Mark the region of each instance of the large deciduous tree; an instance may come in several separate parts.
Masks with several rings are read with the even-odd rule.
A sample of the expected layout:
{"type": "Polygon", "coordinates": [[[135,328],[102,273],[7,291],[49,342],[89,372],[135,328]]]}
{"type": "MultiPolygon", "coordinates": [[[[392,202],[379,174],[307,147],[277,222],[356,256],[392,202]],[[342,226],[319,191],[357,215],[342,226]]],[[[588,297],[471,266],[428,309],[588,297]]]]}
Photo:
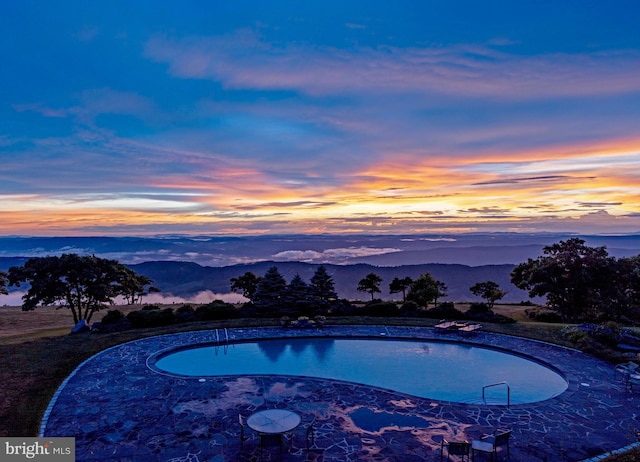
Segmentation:
{"type": "Polygon", "coordinates": [[[601,293],[601,297],[598,316],[604,320],[609,319],[622,322],[624,318],[636,320],[640,317],[640,255],[631,257],[625,257],[617,259],[607,270],[603,275],[609,282],[601,293]]]}
{"type": "Polygon", "coordinates": [[[548,307],[558,312],[567,323],[585,319],[594,319],[603,308],[608,304],[607,300],[618,290],[615,278],[616,260],[608,255],[605,247],[588,247],[583,239],[572,238],[543,248],[543,255],[539,257],[517,265],[511,273],[511,282],[521,289],[528,290],[530,297],[546,297],[548,307]]]}
{"type": "Polygon", "coordinates": [[[496,301],[501,299],[508,293],[505,291],[500,289],[500,285],[495,282],[491,281],[484,282],[480,282],[473,285],[469,289],[473,294],[480,297],[485,300],[486,300],[488,308],[492,309],[496,301]]]}
{"type": "Polygon", "coordinates": [[[390,294],[402,292],[403,302],[406,301],[406,292],[411,286],[414,280],[410,277],[406,277],[401,279],[396,276],[392,281],[389,286],[389,290],[390,294]]]}
{"type": "Polygon", "coordinates": [[[131,305],[142,302],[142,297],[153,292],[160,292],[160,290],[152,285],[152,280],[146,276],[137,274],[137,273],[124,265],[120,265],[120,269],[122,272],[120,284],[120,292],[127,304],[131,305]]]}
{"type": "Polygon", "coordinates": [[[378,275],[374,273],[369,273],[365,278],[361,279],[358,284],[357,290],[361,292],[366,292],[371,294],[372,301],[375,293],[380,293],[381,291],[379,287],[382,282],[382,278],[378,275]]]}
{"type": "Polygon", "coordinates": [[[245,298],[252,302],[256,293],[257,288],[259,283],[262,278],[249,271],[238,277],[230,279],[231,285],[231,289],[234,293],[240,291],[245,298]]]}
{"type": "Polygon", "coordinates": [[[80,256],[76,254],[64,254],[60,256],[53,256],[30,258],[23,266],[9,268],[9,284],[17,286],[28,282],[29,287],[23,298],[22,310],[30,311],[39,306],[51,306],[66,307],[72,311],[75,324],[84,319],[89,323],[93,313],[113,303],[113,299],[120,295],[125,295],[124,290],[128,285],[126,278],[134,276],[133,272],[115,260],[104,259],[93,256],[80,256]]]}
{"type": "Polygon", "coordinates": [[[436,280],[430,273],[426,273],[419,276],[411,285],[407,296],[407,300],[415,302],[420,306],[426,307],[431,302],[437,305],[439,298],[446,295],[447,286],[443,282],[436,280]]]}

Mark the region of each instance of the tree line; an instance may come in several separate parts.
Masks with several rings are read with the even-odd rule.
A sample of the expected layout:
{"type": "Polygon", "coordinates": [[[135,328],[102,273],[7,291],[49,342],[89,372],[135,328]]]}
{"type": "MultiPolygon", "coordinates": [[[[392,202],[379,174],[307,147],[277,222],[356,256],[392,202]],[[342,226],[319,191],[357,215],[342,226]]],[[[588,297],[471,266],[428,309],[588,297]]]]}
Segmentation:
{"type": "MultiPolygon", "coordinates": [[[[326,307],[338,298],[335,289],[335,283],[322,264],[314,274],[309,283],[305,282],[299,274],[295,275],[288,285],[276,266],[271,267],[264,276],[258,276],[249,271],[238,277],[231,278],[231,290],[237,293],[241,293],[250,303],[258,307],[266,309],[291,305],[305,305],[326,307]]],[[[436,306],[440,298],[447,295],[447,287],[443,282],[436,280],[429,272],[421,275],[415,280],[409,277],[400,278],[395,277],[389,285],[389,294],[403,293],[402,302],[410,301],[426,308],[431,302],[436,306]]],[[[481,282],[469,287],[472,293],[484,299],[491,308],[495,302],[505,296],[506,292],[500,289],[499,285],[492,281],[481,282]]],[[[383,281],[381,277],[374,273],[370,273],[358,282],[357,290],[371,295],[371,301],[375,301],[375,294],[383,292],[380,288],[383,281]]]]}
{"type": "MultiPolygon", "coordinates": [[[[527,290],[530,297],[546,297],[546,308],[557,313],[564,322],[589,322],[621,321],[633,323],[640,318],[640,255],[618,259],[609,255],[605,247],[589,247],[581,238],[573,238],[543,247],[543,255],[516,265],[510,275],[512,284],[521,289],[527,290]]],[[[297,274],[288,286],[276,267],[271,268],[263,278],[249,272],[232,280],[231,290],[240,292],[257,308],[266,310],[283,304],[295,304],[296,299],[305,304],[316,305],[319,301],[326,306],[335,293],[332,280],[322,265],[318,270],[325,284],[331,288],[332,296],[318,301],[317,274],[308,286],[297,274]]],[[[389,285],[389,294],[402,293],[402,302],[414,302],[420,307],[437,306],[440,299],[446,296],[446,284],[435,279],[430,273],[424,273],[414,280],[409,277],[395,277],[389,285]]],[[[474,283],[469,290],[484,301],[489,310],[507,293],[492,280],[474,283]]],[[[358,282],[357,290],[370,295],[373,303],[377,294],[382,293],[382,278],[374,273],[370,273],[358,282]]]]}
{"type": "MultiPolygon", "coordinates": [[[[588,247],[583,239],[573,238],[543,248],[543,255],[516,265],[511,274],[511,282],[517,287],[528,291],[530,297],[546,297],[546,307],[555,312],[566,322],[595,321],[622,321],[632,323],[640,319],[640,255],[616,259],[608,254],[605,247],[588,247]]],[[[7,294],[7,286],[29,285],[23,300],[22,310],[28,311],[40,306],[55,305],[71,309],[76,323],[82,319],[90,321],[94,312],[104,308],[120,295],[128,304],[139,303],[144,295],[159,290],[152,286],[152,281],[116,261],[90,256],[66,254],[59,257],[43,257],[31,258],[22,266],[10,268],[8,273],[0,271],[0,293],[7,294]]],[[[241,293],[248,301],[245,312],[259,316],[278,315],[289,312],[306,315],[325,314],[339,311],[351,302],[338,299],[333,279],[321,264],[308,283],[297,273],[288,284],[275,265],[261,277],[249,272],[230,280],[231,291],[241,293]]],[[[408,277],[396,277],[389,283],[389,294],[402,293],[403,304],[426,308],[432,303],[435,307],[446,294],[446,285],[427,272],[414,280],[408,277]]],[[[493,280],[474,283],[468,290],[483,299],[489,309],[507,293],[493,280]]],[[[381,293],[382,278],[374,273],[370,273],[358,282],[358,291],[369,294],[373,303],[377,294],[381,293]]]]}

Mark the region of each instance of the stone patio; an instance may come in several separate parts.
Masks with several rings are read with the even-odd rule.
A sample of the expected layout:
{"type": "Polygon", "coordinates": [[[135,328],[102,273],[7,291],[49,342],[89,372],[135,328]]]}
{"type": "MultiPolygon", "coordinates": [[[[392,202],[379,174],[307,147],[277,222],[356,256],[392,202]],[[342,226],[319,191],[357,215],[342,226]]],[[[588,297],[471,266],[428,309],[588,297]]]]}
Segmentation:
{"type": "MultiPolygon", "coordinates": [[[[230,342],[251,339],[305,336],[377,337],[451,340],[501,348],[524,354],[554,366],[569,382],[568,389],[558,397],[534,404],[494,406],[442,402],[363,385],[310,377],[250,376],[183,378],[156,373],[147,366],[147,359],[159,350],[197,343],[216,342],[223,332],[205,331],[159,336],[119,345],[104,351],[81,364],[56,392],[43,419],[40,436],[75,436],[77,461],[204,462],[276,460],[289,461],[439,461],[441,439],[470,440],[500,428],[513,429],[510,445],[510,461],[579,461],[623,447],[636,441],[636,431],[640,430],[640,392],[629,392],[619,379],[614,379],[612,365],[577,351],[541,342],[483,332],[442,334],[431,328],[368,326],[328,326],[321,329],[286,329],[282,328],[228,329],[230,342]],[[246,416],[258,410],[275,407],[291,409],[303,415],[303,422],[282,454],[276,449],[261,450],[256,436],[248,431],[248,440],[240,444],[238,414],[246,416]],[[315,440],[308,451],[304,428],[315,417],[315,440]]],[[[506,460],[506,451],[500,450],[498,460],[506,460]]]]}

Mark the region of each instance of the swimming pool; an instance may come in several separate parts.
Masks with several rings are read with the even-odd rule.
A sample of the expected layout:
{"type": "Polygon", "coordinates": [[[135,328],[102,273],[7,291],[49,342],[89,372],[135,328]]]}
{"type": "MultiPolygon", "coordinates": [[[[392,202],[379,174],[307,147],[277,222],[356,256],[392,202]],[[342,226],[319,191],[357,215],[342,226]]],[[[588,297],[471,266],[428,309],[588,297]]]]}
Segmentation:
{"type": "Polygon", "coordinates": [[[530,403],[549,399],[565,391],[569,385],[561,375],[549,366],[520,355],[464,343],[452,342],[365,338],[283,338],[225,345],[199,344],[161,352],[151,356],[146,363],[153,371],[174,375],[192,377],[255,375],[310,376],[352,382],[389,389],[425,398],[462,403],[483,403],[483,387],[503,382],[507,383],[486,388],[484,402],[488,404],[506,404],[509,390],[511,404],[530,403]]]}

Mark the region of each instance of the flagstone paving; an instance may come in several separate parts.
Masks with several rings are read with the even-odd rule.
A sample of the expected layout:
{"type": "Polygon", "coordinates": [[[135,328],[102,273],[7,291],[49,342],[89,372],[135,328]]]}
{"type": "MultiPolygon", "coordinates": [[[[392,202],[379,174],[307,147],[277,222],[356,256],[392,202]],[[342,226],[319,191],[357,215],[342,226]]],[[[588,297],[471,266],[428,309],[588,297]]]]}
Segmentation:
{"type": "MultiPolygon", "coordinates": [[[[300,330],[279,328],[229,329],[227,335],[231,341],[266,338],[305,336],[355,336],[453,340],[508,349],[553,365],[569,382],[568,390],[556,397],[539,403],[505,406],[450,403],[421,398],[374,387],[312,377],[250,376],[183,378],[157,373],[148,367],[147,359],[158,351],[183,345],[218,341],[222,332],[204,331],[159,336],[123,344],[101,352],[79,366],[59,388],[44,416],[40,436],[75,436],[77,461],[204,462],[276,460],[289,461],[380,461],[399,462],[440,460],[441,439],[470,440],[500,428],[511,428],[510,460],[527,462],[542,461],[580,461],[633,443],[640,428],[640,391],[629,391],[619,379],[614,378],[612,365],[578,351],[532,340],[481,332],[465,335],[458,333],[443,334],[431,328],[368,326],[327,326],[321,329],[300,330]],[[277,407],[294,410],[304,417],[283,453],[273,448],[260,449],[257,436],[248,430],[246,439],[241,445],[238,415],[247,416],[258,410],[277,407]],[[305,428],[315,416],[315,438],[308,450],[305,428]]],[[[500,450],[498,460],[506,460],[506,451],[500,450]]]]}

